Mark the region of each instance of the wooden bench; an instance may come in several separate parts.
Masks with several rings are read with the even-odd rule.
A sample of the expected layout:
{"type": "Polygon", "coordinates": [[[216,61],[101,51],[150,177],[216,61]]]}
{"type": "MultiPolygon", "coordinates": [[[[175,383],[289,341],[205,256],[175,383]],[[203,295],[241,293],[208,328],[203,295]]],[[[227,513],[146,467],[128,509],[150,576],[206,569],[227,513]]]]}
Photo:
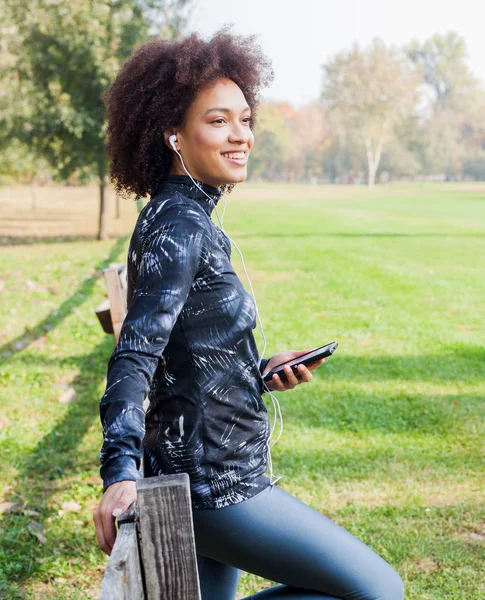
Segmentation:
{"type": "Polygon", "coordinates": [[[201,600],[194,538],[189,479],[186,473],[141,479],[137,481],[137,502],[126,512],[117,518],[118,530],[116,541],[108,562],[103,580],[100,600],[201,600]]]}
{"type": "Polygon", "coordinates": [[[114,342],[117,343],[119,338],[121,327],[127,312],[127,298],[126,294],[127,290],[126,269],[125,264],[113,263],[108,268],[103,270],[103,274],[105,279],[108,298],[102,302],[95,308],[95,312],[105,333],[114,334],[114,342]]]}
{"type": "MultiPolygon", "coordinates": [[[[125,512],[116,519],[118,529],[116,541],[108,561],[102,584],[100,600],[201,600],[197,565],[190,492],[189,476],[185,473],[138,479],[136,483],[137,501],[125,512]]],[[[113,264],[103,271],[109,298],[96,307],[95,312],[105,332],[112,333],[116,344],[119,338],[121,327],[127,311],[126,286],[126,268],[119,264],[113,264]]],[[[144,399],[144,410],[148,405],[148,400],[144,399]]]]}

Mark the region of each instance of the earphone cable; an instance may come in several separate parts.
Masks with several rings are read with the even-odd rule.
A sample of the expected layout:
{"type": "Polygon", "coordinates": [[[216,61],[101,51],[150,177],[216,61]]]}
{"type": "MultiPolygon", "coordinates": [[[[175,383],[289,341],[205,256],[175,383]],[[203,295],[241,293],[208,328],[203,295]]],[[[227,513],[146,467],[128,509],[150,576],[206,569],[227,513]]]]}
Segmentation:
{"type": "MultiPolygon", "coordinates": [[[[195,186],[211,201],[214,207],[221,229],[236,248],[240,254],[243,266],[251,291],[256,310],[256,314],[264,343],[263,350],[260,356],[258,368],[260,368],[266,348],[266,340],[253,288],[247,271],[242,253],[236,243],[225,231],[221,220],[218,213],[216,204],[212,198],[198,185],[188,171],[181,155],[173,144],[172,147],[179,157],[183,167],[195,186]]],[[[272,467],[271,448],[279,439],[283,431],[283,421],[280,404],[276,397],[271,392],[263,379],[263,386],[269,394],[273,402],[274,416],[273,427],[271,428],[270,437],[266,443],[268,450],[268,464],[270,472],[270,479],[274,478],[272,467]],[[280,430],[276,439],[271,445],[269,441],[273,435],[276,425],[277,418],[279,418],[280,424],[280,430]]],[[[224,205],[223,218],[226,208],[226,201],[224,197],[224,205]]],[[[282,477],[281,476],[271,482],[272,485],[282,477]]]]}

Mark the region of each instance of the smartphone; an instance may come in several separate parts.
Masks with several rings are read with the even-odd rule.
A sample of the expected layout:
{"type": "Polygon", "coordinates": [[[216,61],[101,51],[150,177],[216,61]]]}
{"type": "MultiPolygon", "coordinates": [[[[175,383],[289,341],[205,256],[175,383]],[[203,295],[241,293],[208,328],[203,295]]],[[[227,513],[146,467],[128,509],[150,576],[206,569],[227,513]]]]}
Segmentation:
{"type": "Polygon", "coordinates": [[[298,373],[297,366],[301,364],[307,365],[332,355],[338,346],[338,342],[333,342],[320,347],[308,353],[301,355],[298,357],[289,361],[282,363],[276,366],[266,374],[263,378],[265,382],[269,381],[275,373],[279,375],[280,379],[286,383],[287,379],[284,370],[285,365],[290,366],[295,373],[298,373]]]}

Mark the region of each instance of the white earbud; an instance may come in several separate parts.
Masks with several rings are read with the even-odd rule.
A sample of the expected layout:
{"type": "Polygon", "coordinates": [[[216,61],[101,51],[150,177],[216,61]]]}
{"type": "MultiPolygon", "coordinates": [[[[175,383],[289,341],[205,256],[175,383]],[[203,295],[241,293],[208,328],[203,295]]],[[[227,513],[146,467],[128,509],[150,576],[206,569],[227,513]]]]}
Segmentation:
{"type": "Polygon", "coordinates": [[[174,151],[177,152],[177,148],[175,146],[175,141],[177,141],[177,138],[175,134],[171,134],[169,138],[169,142],[174,151]]]}

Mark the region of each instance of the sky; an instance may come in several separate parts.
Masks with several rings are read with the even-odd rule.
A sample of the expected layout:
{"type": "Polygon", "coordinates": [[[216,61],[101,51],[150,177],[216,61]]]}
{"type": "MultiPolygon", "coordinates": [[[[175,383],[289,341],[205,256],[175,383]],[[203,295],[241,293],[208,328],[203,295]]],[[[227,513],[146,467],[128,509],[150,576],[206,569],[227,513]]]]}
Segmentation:
{"type": "Polygon", "coordinates": [[[485,86],[485,1],[480,0],[408,0],[401,2],[390,0],[299,0],[292,2],[285,0],[197,0],[188,25],[206,38],[226,24],[234,23],[233,32],[246,35],[256,34],[258,41],[266,55],[271,59],[275,75],[272,86],[261,91],[264,100],[287,101],[298,107],[319,97],[323,72],[320,66],[342,50],[349,49],[355,40],[365,46],[377,35],[388,44],[404,45],[415,38],[423,42],[437,32],[442,34],[454,30],[466,40],[468,54],[468,64],[472,72],[485,86]]]}

